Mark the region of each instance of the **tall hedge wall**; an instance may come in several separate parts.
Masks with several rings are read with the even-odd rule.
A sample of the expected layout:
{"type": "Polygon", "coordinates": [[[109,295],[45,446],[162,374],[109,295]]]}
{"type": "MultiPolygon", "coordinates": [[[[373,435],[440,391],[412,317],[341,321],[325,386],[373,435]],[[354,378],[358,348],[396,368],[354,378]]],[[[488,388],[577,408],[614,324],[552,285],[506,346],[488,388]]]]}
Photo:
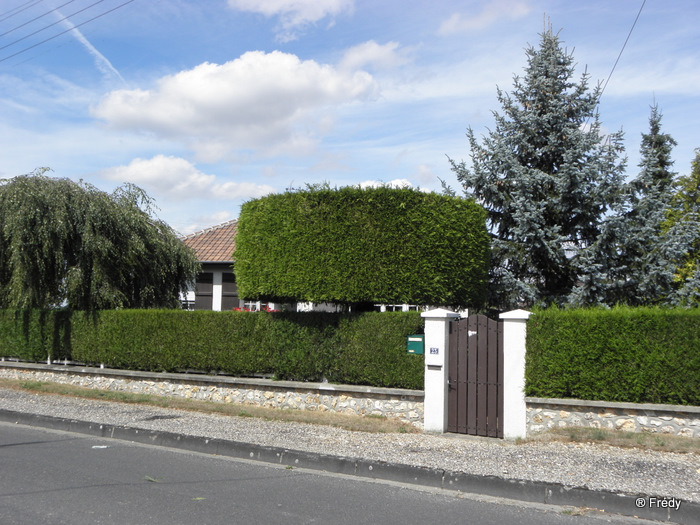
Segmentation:
{"type": "Polygon", "coordinates": [[[700,405],[700,309],[620,308],[610,310],[594,309],[566,310],[550,309],[537,311],[527,322],[526,396],[568,398],[625,402],[700,405]]]}
{"type": "Polygon", "coordinates": [[[49,355],[54,359],[70,358],[70,312],[62,310],[0,310],[0,357],[9,357],[32,361],[46,361],[49,355]]]}
{"type": "Polygon", "coordinates": [[[268,375],[280,379],[304,381],[319,381],[325,378],[332,382],[387,387],[423,389],[423,361],[420,356],[406,355],[406,335],[423,332],[423,321],[418,312],[339,314],[314,312],[306,313],[229,312],[158,310],[106,310],[93,313],[75,312],[56,315],[50,312],[0,312],[0,356],[19,358],[32,361],[45,361],[50,351],[53,360],[65,358],[90,365],[102,364],[115,368],[154,371],[181,371],[220,372],[236,376],[268,375]]]}
{"type": "Polygon", "coordinates": [[[484,303],[489,259],[489,239],[485,224],[485,211],[472,201],[409,189],[347,187],[292,192],[272,195],[245,203],[240,212],[234,260],[240,295],[248,299],[284,302],[299,300],[317,302],[356,303],[398,303],[476,307],[484,303]]]}

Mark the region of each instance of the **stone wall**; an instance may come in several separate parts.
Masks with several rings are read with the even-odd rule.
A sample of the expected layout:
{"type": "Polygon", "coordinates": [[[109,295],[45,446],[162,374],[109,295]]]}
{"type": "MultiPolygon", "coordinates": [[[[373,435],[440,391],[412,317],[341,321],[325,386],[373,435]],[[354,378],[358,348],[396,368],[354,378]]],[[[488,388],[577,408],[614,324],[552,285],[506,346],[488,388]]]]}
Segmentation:
{"type": "Polygon", "coordinates": [[[527,431],[528,435],[554,428],[581,427],[599,428],[623,431],[656,433],[700,438],[700,407],[673,405],[620,403],[563,399],[526,398],[527,410],[527,431]]]}
{"type": "Polygon", "coordinates": [[[188,374],[153,373],[83,367],[10,362],[2,360],[0,367],[0,378],[53,382],[98,389],[177,397],[206,401],[255,405],[271,408],[334,412],[355,415],[375,415],[400,420],[420,428],[423,424],[423,391],[329,384],[325,383],[310,383],[188,374]]]}
{"type": "MultiPolygon", "coordinates": [[[[275,408],[333,412],[357,415],[376,415],[400,420],[422,429],[424,418],[424,391],[319,383],[312,383],[190,374],[155,373],[70,366],[0,361],[0,378],[54,382],[91,388],[177,397],[216,402],[226,402],[275,408]]],[[[527,409],[527,436],[553,428],[587,427],[636,432],[647,432],[700,438],[700,407],[669,405],[615,403],[561,399],[525,398],[527,409]]]]}

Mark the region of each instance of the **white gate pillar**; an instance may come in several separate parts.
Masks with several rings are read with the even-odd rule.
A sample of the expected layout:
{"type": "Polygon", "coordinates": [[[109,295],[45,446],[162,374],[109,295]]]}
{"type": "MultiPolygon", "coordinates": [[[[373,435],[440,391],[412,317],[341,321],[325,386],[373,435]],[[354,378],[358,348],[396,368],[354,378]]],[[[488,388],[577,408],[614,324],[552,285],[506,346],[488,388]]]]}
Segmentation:
{"type": "Polygon", "coordinates": [[[425,343],[424,416],[424,432],[443,432],[447,429],[448,413],[448,375],[449,323],[452,319],[460,318],[460,314],[444,309],[437,309],[420,314],[425,320],[425,343]]]}
{"type": "Polygon", "coordinates": [[[503,392],[504,406],[503,418],[504,422],[503,428],[504,438],[509,439],[522,438],[526,437],[526,408],[524,387],[525,383],[526,326],[527,320],[532,313],[524,310],[516,310],[500,314],[499,318],[503,321],[504,372],[503,378],[504,388],[503,392]]]}

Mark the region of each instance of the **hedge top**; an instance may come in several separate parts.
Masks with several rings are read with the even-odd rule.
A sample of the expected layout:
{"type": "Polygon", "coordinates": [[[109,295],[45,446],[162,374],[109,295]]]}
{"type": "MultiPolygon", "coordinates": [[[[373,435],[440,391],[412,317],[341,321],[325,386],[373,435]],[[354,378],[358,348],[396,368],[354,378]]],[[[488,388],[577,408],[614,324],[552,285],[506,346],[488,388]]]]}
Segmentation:
{"type": "Polygon", "coordinates": [[[354,303],[402,303],[459,307],[480,305],[484,302],[489,258],[489,238],[485,223],[486,214],[474,201],[410,189],[344,187],[339,189],[317,188],[271,195],[244,203],[240,213],[234,258],[239,292],[242,297],[258,300],[354,303]]]}

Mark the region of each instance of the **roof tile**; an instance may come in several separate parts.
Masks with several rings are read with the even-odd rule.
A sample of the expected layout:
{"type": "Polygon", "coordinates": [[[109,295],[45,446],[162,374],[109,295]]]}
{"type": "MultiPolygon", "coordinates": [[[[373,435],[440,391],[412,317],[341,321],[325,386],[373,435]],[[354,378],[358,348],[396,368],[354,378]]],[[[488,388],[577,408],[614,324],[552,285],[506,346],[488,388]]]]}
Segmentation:
{"type": "Polygon", "coordinates": [[[198,261],[203,262],[233,262],[233,254],[235,247],[235,236],[237,229],[237,221],[233,220],[228,222],[197,232],[181,238],[184,243],[195,251],[198,261]]]}

